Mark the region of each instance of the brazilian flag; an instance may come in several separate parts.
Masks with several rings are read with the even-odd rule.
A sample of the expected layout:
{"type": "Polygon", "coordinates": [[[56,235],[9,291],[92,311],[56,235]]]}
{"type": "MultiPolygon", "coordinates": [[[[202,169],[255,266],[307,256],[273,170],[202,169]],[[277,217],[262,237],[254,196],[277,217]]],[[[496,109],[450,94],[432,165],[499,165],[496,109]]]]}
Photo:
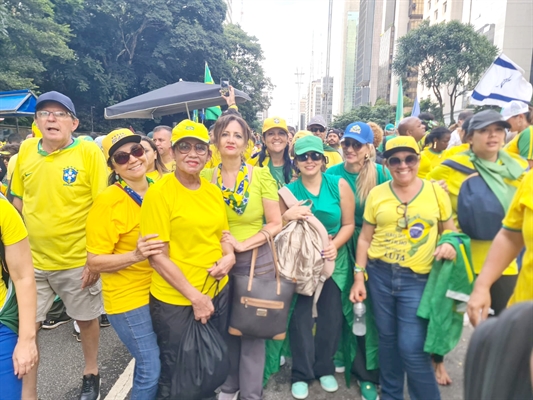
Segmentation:
{"type": "MultiPolygon", "coordinates": [[[[205,119],[208,120],[217,120],[219,116],[223,113],[219,105],[214,107],[206,108],[205,113],[205,119]]],[[[207,63],[206,61],[205,66],[204,83],[209,84],[214,84],[214,82],[209,68],[207,63]]]]}

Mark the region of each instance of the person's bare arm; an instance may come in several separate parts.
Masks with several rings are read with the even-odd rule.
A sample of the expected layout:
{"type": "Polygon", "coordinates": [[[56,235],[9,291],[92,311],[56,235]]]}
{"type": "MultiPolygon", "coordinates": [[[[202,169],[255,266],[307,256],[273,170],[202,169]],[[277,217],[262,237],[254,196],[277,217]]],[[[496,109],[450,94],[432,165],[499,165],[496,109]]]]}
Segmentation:
{"type": "Polygon", "coordinates": [[[14,207],[18,210],[18,211],[22,216],[23,204],[23,200],[18,197],[14,196],[13,199],[12,203],[14,207]]]}
{"type": "Polygon", "coordinates": [[[346,181],[344,179],[340,179],[339,183],[340,193],[341,221],[341,228],[333,240],[333,242],[338,250],[343,245],[352,237],[355,227],[355,197],[353,192],[346,181]]]}
{"type": "Polygon", "coordinates": [[[15,287],[18,306],[19,318],[19,330],[18,341],[13,354],[14,370],[16,375],[20,378],[28,373],[38,361],[38,354],[36,342],[36,331],[35,327],[37,300],[35,279],[29,240],[26,238],[16,243],[5,247],[5,255],[10,277],[15,287]]]}
{"type": "MultiPolygon", "coordinates": [[[[364,221],[358,240],[357,244],[356,257],[356,262],[361,268],[366,269],[367,264],[368,260],[368,253],[375,230],[375,226],[370,224],[364,221]]],[[[360,275],[364,278],[362,273],[359,273],[358,276],[360,275]]]]}

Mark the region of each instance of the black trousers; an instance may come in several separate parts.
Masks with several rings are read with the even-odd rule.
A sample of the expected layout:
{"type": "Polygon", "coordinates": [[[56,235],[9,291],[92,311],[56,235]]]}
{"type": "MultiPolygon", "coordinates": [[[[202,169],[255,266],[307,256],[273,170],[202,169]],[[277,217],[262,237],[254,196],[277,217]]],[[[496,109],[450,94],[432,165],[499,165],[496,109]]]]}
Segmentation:
{"type": "Polygon", "coordinates": [[[513,293],[517,281],[518,275],[502,275],[492,286],[490,290],[491,298],[491,307],[494,311],[496,316],[506,309],[509,300],[513,293]]]}
{"type": "Polygon", "coordinates": [[[379,369],[371,370],[366,369],[366,347],[365,336],[356,336],[357,345],[356,356],[353,362],[352,366],[351,371],[355,376],[359,382],[370,382],[379,385],[379,369]]]}
{"type": "Polygon", "coordinates": [[[341,292],[335,282],[330,278],[325,283],[317,304],[316,332],[314,337],[312,332],[315,321],[312,316],[313,296],[298,295],[289,326],[289,335],[292,358],[292,383],[303,381],[310,381],[325,375],[334,375],[335,369],[333,358],[340,340],[343,320],[343,314],[341,296],[341,292]]]}
{"type": "MultiPolygon", "coordinates": [[[[179,344],[187,326],[190,318],[194,318],[192,306],[179,306],[161,302],[150,294],[150,312],[154,330],[160,350],[161,372],[158,384],[157,400],[180,400],[171,398],[171,383],[177,356],[177,352],[179,344]]],[[[218,295],[212,300],[215,307],[215,313],[210,319],[210,321],[220,334],[227,340],[228,332],[229,289],[227,284],[218,295]]]]}

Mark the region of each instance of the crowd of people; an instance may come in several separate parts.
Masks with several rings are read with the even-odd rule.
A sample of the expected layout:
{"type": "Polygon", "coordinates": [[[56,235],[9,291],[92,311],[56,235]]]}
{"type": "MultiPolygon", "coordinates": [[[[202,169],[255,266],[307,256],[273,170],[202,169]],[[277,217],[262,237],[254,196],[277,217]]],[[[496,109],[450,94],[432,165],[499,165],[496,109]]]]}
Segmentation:
{"type": "Polygon", "coordinates": [[[266,118],[260,134],[254,134],[237,109],[231,87],[228,108],[208,130],[204,124],[185,119],[173,127],[158,126],[147,136],[122,128],[96,138],[75,135],[79,122],[73,102],[64,94],[49,91],[37,99],[33,134],[24,141],[12,134],[0,149],[2,190],[0,197],[0,246],[3,270],[0,293],[0,399],[37,400],[38,330],[74,319],[85,359],[79,400],[95,400],[100,397],[99,344],[100,327],[110,324],[136,362],[130,399],[174,399],[178,355],[190,321],[212,325],[226,344],[229,364],[224,383],[204,399],[262,400],[264,383],[291,356],[291,394],[296,400],[309,397],[309,386],[315,379],[326,393],[338,391],[338,374],[357,379],[364,400],[403,399],[405,376],[411,400],[440,399],[439,386],[452,383],[444,365],[446,355],[458,343],[466,309],[473,326],[517,303],[533,300],[533,171],[532,108],[514,100],[501,111],[462,112],[455,127],[441,126],[429,112],[382,127],[371,121],[355,121],[343,129],[330,128],[322,116],[313,116],[305,129],[297,132],[280,117],[266,118]],[[293,221],[305,221],[313,215],[330,235],[320,252],[323,259],[334,263],[333,274],[323,282],[319,298],[295,293],[289,316],[284,347],[263,338],[236,335],[228,330],[236,277],[250,275],[250,264],[255,264],[254,279],[274,280],[277,272],[270,241],[293,221]],[[366,335],[352,333],[356,303],[366,304],[366,335]],[[298,202],[290,207],[277,193],[286,187],[298,202]],[[48,314],[57,303],[64,304],[56,318],[48,314]]]}

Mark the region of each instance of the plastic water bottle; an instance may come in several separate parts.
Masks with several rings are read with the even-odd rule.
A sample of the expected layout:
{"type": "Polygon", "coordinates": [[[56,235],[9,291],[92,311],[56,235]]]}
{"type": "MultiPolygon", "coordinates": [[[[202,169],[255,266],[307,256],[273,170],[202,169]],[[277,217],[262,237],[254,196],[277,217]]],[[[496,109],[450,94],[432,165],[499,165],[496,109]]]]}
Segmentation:
{"type": "Polygon", "coordinates": [[[366,333],[366,320],[365,316],[366,312],[366,305],[362,302],[358,302],[353,305],[354,314],[353,331],[354,335],[359,336],[364,336],[366,333]]]}

